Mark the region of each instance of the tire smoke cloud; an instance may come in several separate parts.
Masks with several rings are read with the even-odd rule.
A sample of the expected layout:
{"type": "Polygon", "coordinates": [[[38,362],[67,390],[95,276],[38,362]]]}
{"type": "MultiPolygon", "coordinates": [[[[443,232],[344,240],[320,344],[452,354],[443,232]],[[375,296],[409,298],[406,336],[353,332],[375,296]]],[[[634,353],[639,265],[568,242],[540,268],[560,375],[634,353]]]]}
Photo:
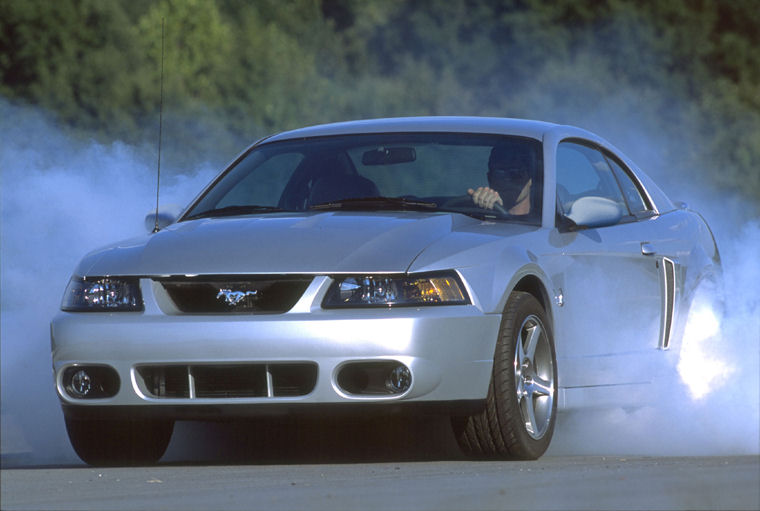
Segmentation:
{"type": "MultiPolygon", "coordinates": [[[[49,345],[49,321],[58,310],[63,290],[78,260],[87,252],[104,244],[144,233],[143,217],[155,207],[155,149],[78,140],[68,135],[36,109],[9,104],[0,98],[0,127],[5,139],[0,147],[0,183],[2,210],[0,273],[1,296],[0,349],[0,409],[3,465],[80,463],[69,444],[53,383],[49,345]]],[[[634,150],[620,147],[659,182],[666,177],[665,191],[674,199],[684,199],[704,214],[713,229],[722,254],[725,277],[725,314],[706,336],[704,326],[695,325],[695,344],[683,367],[696,366],[696,391],[676,375],[667,386],[656,388],[658,405],[634,409],[611,409],[560,416],[554,441],[547,455],[582,454],[634,455],[688,455],[757,454],[760,450],[759,412],[760,270],[756,261],[760,250],[760,218],[745,215],[758,207],[724,194],[716,194],[689,181],[689,176],[663,175],[645,166],[634,150]]],[[[203,162],[195,168],[179,171],[168,166],[161,184],[161,204],[187,204],[219,170],[203,162]]],[[[621,127],[608,131],[595,120],[578,124],[603,134],[620,133],[621,127]]],[[[716,308],[714,302],[707,300],[702,318],[716,308]]],[[[663,144],[642,138],[641,146],[663,144]]],[[[181,455],[192,459],[192,452],[181,455]]]]}
{"type": "MultiPolygon", "coordinates": [[[[82,256],[99,246],[145,233],[144,216],[156,208],[156,148],[137,148],[117,142],[108,144],[76,139],[63,132],[41,112],[32,108],[13,105],[0,98],[0,129],[4,139],[0,149],[2,221],[0,271],[2,294],[0,332],[0,409],[3,464],[80,463],[69,444],[53,383],[48,323],[59,308],[62,295],[71,273],[82,256]]],[[[187,204],[219,170],[201,164],[183,173],[171,168],[162,173],[161,204],[187,204]]]]}

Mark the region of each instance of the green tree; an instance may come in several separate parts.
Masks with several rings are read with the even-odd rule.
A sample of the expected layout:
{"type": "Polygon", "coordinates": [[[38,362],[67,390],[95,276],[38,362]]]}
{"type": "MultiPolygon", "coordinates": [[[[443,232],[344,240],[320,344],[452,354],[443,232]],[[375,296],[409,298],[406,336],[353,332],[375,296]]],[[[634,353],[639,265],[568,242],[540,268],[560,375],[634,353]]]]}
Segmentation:
{"type": "Polygon", "coordinates": [[[26,101],[54,112],[66,126],[107,137],[153,144],[157,130],[161,60],[161,20],[165,20],[164,132],[170,148],[167,157],[179,168],[203,158],[222,164],[253,138],[296,126],[354,118],[430,114],[461,114],[527,117],[577,124],[601,132],[647,167],[706,176],[717,186],[737,191],[760,201],[760,29],[760,10],[756,0],[412,0],[258,0],[252,3],[235,0],[56,0],[0,0],[0,94],[13,100],[26,101]]]}
{"type": "Polygon", "coordinates": [[[135,110],[134,93],[140,86],[140,70],[142,62],[135,28],[129,21],[119,3],[94,0],[63,0],[52,2],[41,0],[16,1],[4,0],[0,4],[0,94],[12,98],[24,98],[53,111],[65,122],[89,129],[96,129],[103,124],[118,127],[115,131],[122,134],[134,127],[130,114],[135,110]]]}

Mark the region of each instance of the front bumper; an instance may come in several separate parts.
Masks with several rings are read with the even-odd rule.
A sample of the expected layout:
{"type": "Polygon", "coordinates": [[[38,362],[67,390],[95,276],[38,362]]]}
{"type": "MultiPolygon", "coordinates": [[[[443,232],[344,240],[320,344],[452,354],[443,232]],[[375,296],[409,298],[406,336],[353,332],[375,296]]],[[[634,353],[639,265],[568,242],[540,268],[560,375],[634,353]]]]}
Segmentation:
{"type": "Polygon", "coordinates": [[[288,313],[267,315],[207,315],[167,314],[150,292],[151,280],[143,279],[144,313],[59,313],[51,323],[51,339],[56,387],[67,414],[108,413],[137,413],[164,414],[178,418],[209,417],[287,413],[320,409],[320,405],[339,405],[326,408],[337,411],[347,405],[367,405],[373,409],[420,408],[444,410],[448,413],[482,402],[487,392],[500,316],[485,314],[475,306],[439,306],[412,308],[322,310],[318,305],[318,291],[310,303],[297,305],[288,313]],[[192,395],[179,397],[157,397],[146,391],[139,369],[145,366],[222,366],[248,364],[276,365],[293,363],[316,365],[316,382],[308,394],[295,396],[209,397],[192,395]],[[411,386],[403,393],[391,395],[364,395],[347,392],[338,382],[338,374],[347,363],[393,361],[405,365],[411,373],[411,386]],[[92,399],[75,398],[67,389],[64,378],[67,368],[88,365],[108,366],[117,373],[120,384],[112,397],[92,399]]]}

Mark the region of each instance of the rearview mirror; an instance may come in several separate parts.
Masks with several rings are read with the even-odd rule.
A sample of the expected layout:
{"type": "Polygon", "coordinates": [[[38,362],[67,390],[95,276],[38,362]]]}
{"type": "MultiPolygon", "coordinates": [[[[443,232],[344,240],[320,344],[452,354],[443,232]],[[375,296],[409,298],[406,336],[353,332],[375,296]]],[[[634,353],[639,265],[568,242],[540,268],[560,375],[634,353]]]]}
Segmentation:
{"type": "Polygon", "coordinates": [[[395,164],[411,162],[416,160],[416,150],[412,147],[378,147],[380,148],[365,152],[362,157],[362,164],[366,166],[395,164]]]}

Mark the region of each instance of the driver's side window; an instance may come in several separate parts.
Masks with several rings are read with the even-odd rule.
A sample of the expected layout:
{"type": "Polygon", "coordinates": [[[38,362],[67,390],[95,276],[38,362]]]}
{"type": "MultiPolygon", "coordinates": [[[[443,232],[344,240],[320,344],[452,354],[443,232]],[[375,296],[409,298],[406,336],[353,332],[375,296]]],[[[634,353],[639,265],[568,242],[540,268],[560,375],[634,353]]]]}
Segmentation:
{"type": "Polygon", "coordinates": [[[581,197],[594,196],[607,198],[625,207],[624,199],[613,174],[606,160],[599,151],[582,145],[570,142],[564,142],[559,145],[557,153],[557,175],[558,195],[563,211],[567,213],[573,202],[581,197]]]}
{"type": "Polygon", "coordinates": [[[576,212],[583,206],[584,211],[592,204],[602,204],[609,208],[618,208],[620,214],[613,223],[630,214],[624,198],[610,166],[602,153],[595,149],[578,143],[568,141],[560,143],[557,150],[557,165],[556,172],[558,213],[575,221],[576,212]]]}

